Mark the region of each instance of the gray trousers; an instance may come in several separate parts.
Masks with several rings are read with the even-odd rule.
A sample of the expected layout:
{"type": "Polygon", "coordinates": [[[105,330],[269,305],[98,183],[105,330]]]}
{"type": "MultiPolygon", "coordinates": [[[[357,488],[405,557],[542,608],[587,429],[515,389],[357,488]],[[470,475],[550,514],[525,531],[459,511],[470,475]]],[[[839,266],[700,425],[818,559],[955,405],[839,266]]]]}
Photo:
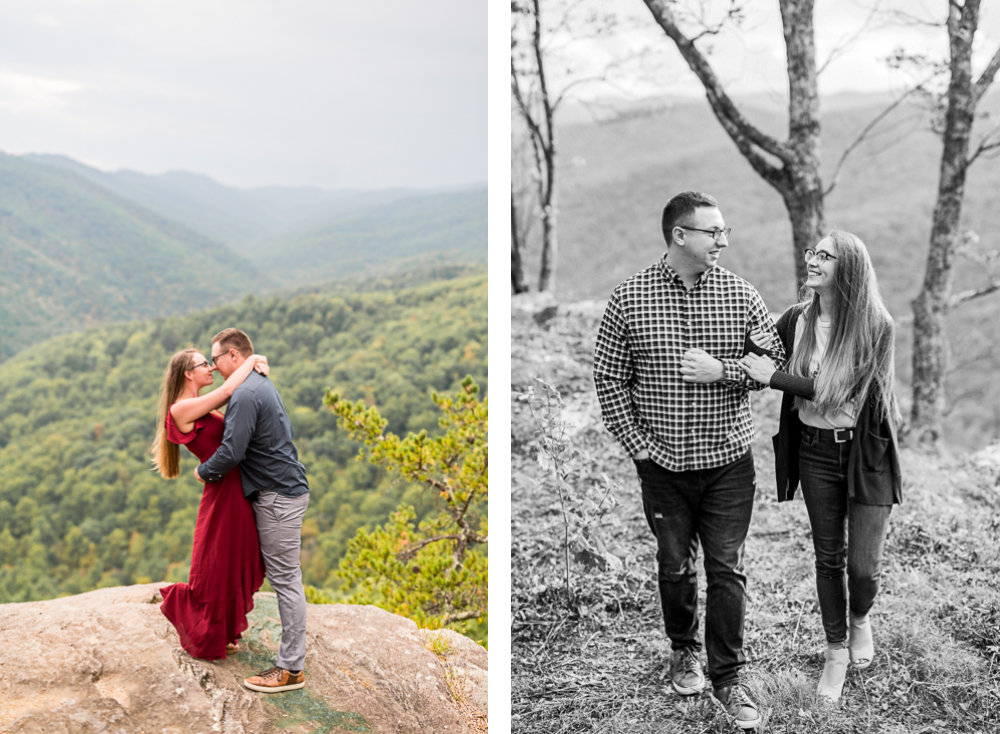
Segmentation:
{"type": "Polygon", "coordinates": [[[310,493],[291,498],[268,490],[259,493],[253,505],[266,576],[276,593],[282,629],[277,666],[289,670],[301,671],[304,666],[306,639],[306,603],[300,563],[301,529],[303,518],[308,506],[310,493]]]}

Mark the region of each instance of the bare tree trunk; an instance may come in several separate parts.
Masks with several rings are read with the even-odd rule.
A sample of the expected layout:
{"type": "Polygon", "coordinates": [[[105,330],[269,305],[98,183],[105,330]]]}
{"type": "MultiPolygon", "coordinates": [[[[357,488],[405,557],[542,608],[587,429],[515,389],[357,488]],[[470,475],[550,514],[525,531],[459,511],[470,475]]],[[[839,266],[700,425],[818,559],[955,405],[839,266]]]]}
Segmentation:
{"type": "MultiPolygon", "coordinates": [[[[752,168],[782,196],[791,223],[796,276],[801,284],[805,277],[804,251],[815,244],[824,234],[824,193],[819,169],[820,114],[817,88],[813,20],[814,0],[781,0],[780,4],[788,65],[789,85],[789,134],[787,142],[781,142],[767,135],[750,123],[728,96],[705,57],[694,43],[700,36],[689,38],[679,29],[672,8],[673,0],[643,0],[657,23],[674,43],[705,89],[707,98],[715,116],[752,168]]],[[[717,28],[704,31],[710,35],[717,32],[717,28]]]]}
{"type": "Polygon", "coordinates": [[[792,226],[793,246],[797,284],[801,284],[806,278],[805,250],[812,247],[824,234],[824,193],[819,171],[820,163],[820,117],[813,20],[814,0],[781,0],[780,5],[786,50],[789,87],[789,133],[787,145],[791,152],[791,162],[785,164],[785,185],[777,189],[782,193],[792,226]]]}
{"type": "Polygon", "coordinates": [[[511,4],[516,12],[531,16],[530,69],[526,71],[517,65],[512,54],[511,61],[511,87],[516,106],[527,127],[533,151],[538,202],[542,224],[541,263],[539,283],[539,291],[552,291],[555,287],[558,252],[557,221],[558,213],[556,192],[557,154],[554,117],[556,109],[563,99],[562,95],[553,98],[546,75],[543,45],[540,0],[531,0],[523,4],[511,4]],[[533,76],[538,84],[534,90],[523,82],[529,76],[533,76]]]}
{"type": "Polygon", "coordinates": [[[555,160],[553,156],[552,167],[549,172],[553,179],[545,192],[545,199],[542,208],[542,254],[539,287],[540,291],[554,291],[558,252],[557,209],[555,201],[556,197],[554,175],[555,160]]]}
{"type": "Polygon", "coordinates": [[[533,37],[533,47],[538,77],[543,118],[538,127],[542,134],[536,137],[541,149],[541,160],[543,165],[539,167],[539,200],[541,207],[542,229],[542,254],[539,287],[539,291],[554,291],[558,251],[556,193],[556,141],[554,121],[554,108],[549,92],[544,68],[541,29],[540,0],[533,0],[535,27],[533,37]]]}
{"type": "Polygon", "coordinates": [[[511,195],[511,276],[512,294],[524,293],[529,289],[525,282],[521,253],[524,246],[520,224],[518,220],[516,203],[513,189],[511,195]]]}
{"type": "Polygon", "coordinates": [[[941,442],[945,402],[944,381],[948,368],[948,346],[945,331],[945,320],[949,312],[953,283],[953,262],[959,238],[959,228],[968,164],[970,141],[976,106],[989,81],[981,87],[972,80],[972,46],[978,23],[979,0],[968,0],[963,7],[950,3],[947,25],[950,47],[950,75],[937,200],[933,213],[930,247],[921,291],[912,303],[914,315],[913,382],[913,399],[908,440],[936,450],[941,442]]]}

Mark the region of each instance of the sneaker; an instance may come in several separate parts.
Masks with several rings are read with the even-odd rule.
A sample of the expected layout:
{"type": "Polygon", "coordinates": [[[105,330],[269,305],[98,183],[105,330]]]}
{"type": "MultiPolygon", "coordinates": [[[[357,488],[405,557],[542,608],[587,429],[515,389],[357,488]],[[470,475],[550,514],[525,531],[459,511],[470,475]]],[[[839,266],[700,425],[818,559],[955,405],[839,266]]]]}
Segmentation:
{"type": "Polygon", "coordinates": [[[693,648],[685,647],[672,652],[671,661],[671,682],[675,691],[681,695],[687,696],[697,694],[704,689],[706,682],[698,657],[698,652],[693,648]]]}
{"type": "Polygon", "coordinates": [[[272,668],[250,677],[244,680],[244,685],[249,689],[265,693],[275,693],[304,688],[304,671],[294,673],[279,667],[272,668]]]}
{"type": "Polygon", "coordinates": [[[722,705],[726,712],[734,721],[737,726],[744,730],[756,728],[760,722],[760,716],[756,706],[738,683],[713,690],[713,697],[722,705]]]}

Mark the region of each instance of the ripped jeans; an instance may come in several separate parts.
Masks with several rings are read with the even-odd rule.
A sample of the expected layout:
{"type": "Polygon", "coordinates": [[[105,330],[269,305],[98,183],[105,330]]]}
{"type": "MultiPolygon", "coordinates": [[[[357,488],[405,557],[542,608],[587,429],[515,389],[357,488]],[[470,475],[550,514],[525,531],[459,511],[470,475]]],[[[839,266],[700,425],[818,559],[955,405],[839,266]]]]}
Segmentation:
{"type": "Polygon", "coordinates": [[[746,577],[743,572],[743,552],[753,508],[755,477],[752,450],[730,464],[710,469],[679,472],[668,471],[649,459],[635,462],[641,484],[645,517],[657,541],[658,583],[666,633],[675,651],[685,647],[701,650],[698,638],[698,593],[696,565],[699,541],[704,551],[704,563],[707,583],[705,645],[708,659],[708,673],[716,689],[738,682],[739,672],[746,662],[743,647],[746,598],[746,577]]]}

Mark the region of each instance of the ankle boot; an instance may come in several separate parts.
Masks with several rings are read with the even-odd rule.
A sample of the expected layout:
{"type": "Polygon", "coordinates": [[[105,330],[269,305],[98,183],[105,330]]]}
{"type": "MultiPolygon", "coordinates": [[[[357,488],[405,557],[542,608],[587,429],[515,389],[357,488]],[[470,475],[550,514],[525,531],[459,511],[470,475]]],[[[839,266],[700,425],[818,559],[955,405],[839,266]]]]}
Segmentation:
{"type": "Polygon", "coordinates": [[[849,614],[849,638],[848,647],[852,665],[857,669],[865,669],[870,666],[874,655],[874,648],[872,631],[869,616],[859,617],[849,614]]]}
{"type": "Polygon", "coordinates": [[[849,663],[849,650],[843,647],[832,649],[828,647],[825,653],[825,661],[824,669],[817,687],[817,694],[832,703],[836,703],[840,699],[849,663]]]}

